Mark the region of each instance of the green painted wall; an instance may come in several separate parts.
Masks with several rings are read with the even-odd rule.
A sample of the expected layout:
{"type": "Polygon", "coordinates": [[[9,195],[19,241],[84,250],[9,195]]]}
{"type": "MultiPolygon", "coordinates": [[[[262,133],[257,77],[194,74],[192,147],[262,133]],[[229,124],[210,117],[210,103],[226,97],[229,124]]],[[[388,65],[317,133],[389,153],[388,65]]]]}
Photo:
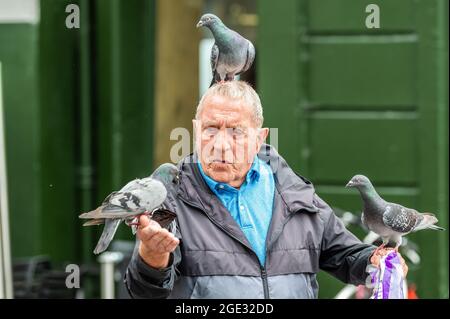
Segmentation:
{"type": "MultiPolygon", "coordinates": [[[[258,88],[262,98],[267,126],[279,128],[279,150],[296,170],[313,181],[319,195],[332,205],[357,212],[362,208],[358,194],[343,187],[354,174],[362,173],[370,177],[386,200],[393,201],[424,211],[435,212],[444,228],[448,226],[448,122],[447,71],[448,44],[447,39],[447,2],[440,0],[363,1],[357,0],[288,0],[281,5],[271,1],[259,0],[258,5],[259,19],[258,46],[258,88]],[[381,28],[377,30],[365,28],[365,8],[370,2],[380,6],[381,28]]],[[[411,239],[419,243],[422,262],[419,269],[411,268],[409,279],[417,284],[419,297],[448,297],[448,232],[442,233],[428,231],[410,235],[411,239]]],[[[343,285],[325,274],[320,274],[321,297],[332,297],[343,285]]],[[[360,237],[363,231],[352,229],[360,237]]]]}
{"type": "Polygon", "coordinates": [[[41,232],[40,239],[41,243],[40,252],[50,256],[56,261],[76,260],[78,256],[77,247],[79,230],[77,221],[78,201],[76,190],[79,178],[77,158],[77,128],[79,124],[79,63],[78,45],[79,31],[75,29],[66,29],[65,24],[66,13],[65,9],[68,4],[79,2],[55,0],[42,0],[40,4],[41,18],[37,27],[39,36],[37,44],[39,58],[37,67],[39,96],[38,100],[40,116],[39,121],[41,129],[38,136],[40,140],[40,156],[41,168],[39,189],[41,193],[38,225],[41,232]]]}
{"type": "Polygon", "coordinates": [[[39,120],[40,114],[38,96],[38,75],[37,71],[38,61],[38,29],[35,25],[27,24],[0,24],[0,58],[3,70],[3,83],[5,134],[7,161],[10,216],[12,251],[13,256],[21,256],[39,253],[42,242],[41,231],[38,226],[40,222],[40,204],[41,200],[40,183],[41,164],[39,151],[40,147],[40,125],[39,120]]]}
{"type": "MultiPolygon", "coordinates": [[[[40,5],[40,22],[36,24],[0,24],[0,60],[3,66],[4,97],[11,223],[12,254],[14,258],[43,254],[49,255],[54,262],[94,261],[92,252],[102,227],[95,229],[82,228],[78,213],[94,208],[111,191],[118,188],[130,179],[148,175],[153,169],[153,114],[154,30],[155,10],[153,1],[135,0],[125,1],[41,0],[40,5]],[[65,25],[67,4],[80,5],[81,15],[81,29],[67,29],[65,25]]],[[[119,238],[132,238],[125,228],[119,238]]]]}

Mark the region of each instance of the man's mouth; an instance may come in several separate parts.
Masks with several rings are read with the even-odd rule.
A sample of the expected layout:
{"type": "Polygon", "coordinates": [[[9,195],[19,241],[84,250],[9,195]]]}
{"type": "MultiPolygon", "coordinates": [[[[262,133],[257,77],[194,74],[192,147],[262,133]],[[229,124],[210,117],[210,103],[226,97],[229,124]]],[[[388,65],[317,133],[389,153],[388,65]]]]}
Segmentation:
{"type": "Polygon", "coordinates": [[[215,159],[214,159],[210,162],[213,163],[228,164],[233,164],[230,162],[225,160],[215,159]]]}

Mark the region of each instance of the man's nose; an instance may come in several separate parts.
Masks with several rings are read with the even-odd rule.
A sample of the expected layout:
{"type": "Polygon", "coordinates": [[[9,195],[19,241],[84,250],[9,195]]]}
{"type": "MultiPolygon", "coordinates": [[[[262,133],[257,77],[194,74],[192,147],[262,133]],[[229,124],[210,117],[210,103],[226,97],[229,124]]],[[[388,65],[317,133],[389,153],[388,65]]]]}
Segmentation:
{"type": "Polygon", "coordinates": [[[223,130],[221,130],[216,136],[214,143],[214,147],[215,151],[219,151],[223,152],[227,151],[231,149],[231,145],[229,139],[229,134],[227,134],[227,132],[223,130]]]}

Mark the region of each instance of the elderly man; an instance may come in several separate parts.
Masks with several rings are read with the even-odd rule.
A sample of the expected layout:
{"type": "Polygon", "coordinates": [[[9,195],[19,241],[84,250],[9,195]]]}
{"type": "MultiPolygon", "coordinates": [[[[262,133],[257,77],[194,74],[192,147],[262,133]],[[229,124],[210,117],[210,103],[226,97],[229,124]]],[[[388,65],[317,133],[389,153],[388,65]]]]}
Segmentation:
{"type": "MultiPolygon", "coordinates": [[[[263,143],[268,135],[268,128],[262,128],[263,120],[262,107],[257,93],[245,82],[233,81],[217,84],[208,89],[198,105],[194,126],[196,151],[178,164],[181,172],[179,183],[169,190],[165,206],[178,214],[176,234],[172,234],[144,216],[140,218],[136,248],[125,276],[125,283],[131,296],[135,298],[318,298],[317,273],[321,268],[346,283],[364,284],[367,276],[366,267],[370,261],[376,262],[380,255],[372,256],[375,247],[363,244],[346,229],[327,204],[317,195],[311,182],[295,173],[273,147],[263,143]]],[[[385,254],[387,250],[381,250],[379,254],[385,254]]]]}

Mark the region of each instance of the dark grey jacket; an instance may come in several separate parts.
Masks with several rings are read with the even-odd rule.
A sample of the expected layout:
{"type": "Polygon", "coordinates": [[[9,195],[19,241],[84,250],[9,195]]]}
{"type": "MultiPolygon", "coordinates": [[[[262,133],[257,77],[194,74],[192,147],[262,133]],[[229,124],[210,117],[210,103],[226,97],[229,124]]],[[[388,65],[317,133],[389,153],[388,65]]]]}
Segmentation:
{"type": "Polygon", "coordinates": [[[365,271],[369,258],[375,247],[363,244],[347,230],[328,205],[317,195],[311,182],[295,173],[273,147],[264,144],[258,156],[270,165],[275,177],[275,192],[273,214],[267,237],[267,254],[265,267],[261,267],[258,259],[240,228],[220,201],[210,190],[204,181],[195,162],[197,157],[192,154],[179,163],[181,174],[180,183],[168,192],[165,206],[177,213],[177,236],[181,239],[179,247],[171,254],[170,266],[161,270],[153,269],[142,260],[137,251],[138,242],[125,276],[125,283],[131,296],[135,298],[317,298],[318,292],[317,273],[321,268],[346,283],[363,284],[367,276],[365,271]]]}

